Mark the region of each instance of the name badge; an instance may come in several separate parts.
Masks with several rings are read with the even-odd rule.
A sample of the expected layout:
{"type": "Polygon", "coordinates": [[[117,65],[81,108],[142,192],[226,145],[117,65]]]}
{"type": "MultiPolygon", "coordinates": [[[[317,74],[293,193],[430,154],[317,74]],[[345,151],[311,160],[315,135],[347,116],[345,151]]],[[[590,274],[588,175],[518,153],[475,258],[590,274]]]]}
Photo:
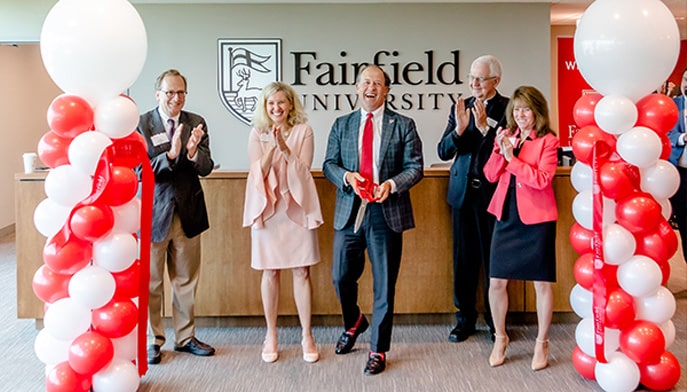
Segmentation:
{"type": "Polygon", "coordinates": [[[494,128],[498,123],[497,121],[491,118],[487,117],[487,122],[489,126],[489,127],[494,128]]]}
{"type": "Polygon", "coordinates": [[[151,136],[151,141],[155,147],[159,146],[165,143],[169,143],[170,141],[168,136],[167,133],[163,132],[151,136]]]}
{"type": "Polygon", "coordinates": [[[264,143],[270,142],[272,139],[271,135],[269,133],[265,132],[260,134],[260,141],[264,143]]]}

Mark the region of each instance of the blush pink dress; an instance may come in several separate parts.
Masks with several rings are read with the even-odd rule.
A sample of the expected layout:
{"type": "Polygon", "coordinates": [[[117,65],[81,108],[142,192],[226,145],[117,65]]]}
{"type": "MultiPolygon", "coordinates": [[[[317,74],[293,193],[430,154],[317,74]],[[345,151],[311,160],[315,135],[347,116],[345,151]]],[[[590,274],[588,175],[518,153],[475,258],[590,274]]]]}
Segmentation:
{"type": "Polygon", "coordinates": [[[275,143],[270,131],[263,131],[253,128],[249,136],[248,151],[250,166],[246,187],[243,220],[243,227],[251,226],[251,267],[258,270],[271,269],[284,269],[314,265],[320,261],[320,255],[317,234],[317,229],[323,222],[318,195],[310,170],[313,158],[314,142],[313,130],[306,124],[300,124],[293,127],[285,141],[291,151],[288,157],[277,148],[274,152],[269,172],[264,176],[260,164],[261,157],[275,143]]]}

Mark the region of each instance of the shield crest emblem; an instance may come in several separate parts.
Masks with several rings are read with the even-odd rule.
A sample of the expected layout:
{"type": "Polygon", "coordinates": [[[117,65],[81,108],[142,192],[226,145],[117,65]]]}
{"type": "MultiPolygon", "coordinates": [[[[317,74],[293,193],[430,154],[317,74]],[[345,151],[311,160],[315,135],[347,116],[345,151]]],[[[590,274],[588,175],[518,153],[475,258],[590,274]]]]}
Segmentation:
{"type": "Polygon", "coordinates": [[[258,103],[259,95],[263,87],[272,82],[281,80],[281,39],[218,39],[218,93],[223,104],[230,112],[234,116],[245,124],[250,125],[258,103]]]}

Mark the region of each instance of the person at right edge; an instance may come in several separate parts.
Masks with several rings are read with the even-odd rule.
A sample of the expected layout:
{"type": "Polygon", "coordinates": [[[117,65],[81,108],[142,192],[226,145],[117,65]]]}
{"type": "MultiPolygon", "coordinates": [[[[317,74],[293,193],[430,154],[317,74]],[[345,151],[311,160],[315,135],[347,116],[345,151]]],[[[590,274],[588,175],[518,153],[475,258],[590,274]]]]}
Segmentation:
{"type": "Polygon", "coordinates": [[[484,174],[489,182],[499,182],[487,210],[496,216],[491,248],[489,301],[495,328],[495,342],[488,362],[493,368],[503,364],[509,340],[506,330],[506,319],[509,301],[507,288],[510,279],[533,281],[535,289],[538,331],[531,366],[534,371],[544,369],[548,363],[549,332],[553,310],[553,293],[551,284],[556,281],[556,259],[555,248],[558,213],[553,188],[553,180],[557,169],[559,141],[550,125],[546,97],[537,89],[530,86],[522,86],[515,89],[507,109],[507,128],[498,130],[492,153],[484,168],[484,174]]]}
{"type": "Polygon", "coordinates": [[[670,199],[672,205],[673,217],[677,225],[681,240],[684,260],[687,262],[687,150],[687,67],[683,73],[680,88],[681,94],[673,99],[678,109],[679,114],[677,124],[669,131],[668,136],[671,141],[672,147],[671,154],[669,158],[670,162],[677,167],[680,179],[680,184],[677,191],[670,199]]]}
{"type": "Polygon", "coordinates": [[[499,94],[496,88],[501,80],[502,68],[498,59],[491,55],[485,55],[473,60],[468,77],[472,97],[466,99],[460,98],[451,107],[446,128],[438,145],[438,155],[443,161],[454,160],[450,170],[447,201],[451,207],[453,230],[453,285],[457,324],[449,334],[449,342],[462,342],[475,333],[477,317],[476,296],[480,271],[483,270],[485,312],[484,317],[493,340],[493,327],[488,306],[489,258],[490,242],[495,218],[486,211],[496,186],[484,178],[483,167],[490,155],[497,127],[505,125],[505,112],[509,99],[499,94]]]}

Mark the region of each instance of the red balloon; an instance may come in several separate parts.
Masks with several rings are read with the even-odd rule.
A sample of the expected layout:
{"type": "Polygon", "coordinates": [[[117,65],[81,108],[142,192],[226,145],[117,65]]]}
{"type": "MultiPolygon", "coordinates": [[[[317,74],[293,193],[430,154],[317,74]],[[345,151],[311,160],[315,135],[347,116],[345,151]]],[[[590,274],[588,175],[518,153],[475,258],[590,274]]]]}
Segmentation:
{"type": "Polygon", "coordinates": [[[113,166],[112,169],[110,179],[98,200],[101,202],[111,206],[119,206],[124,204],[131,200],[135,196],[138,189],[138,178],[136,174],[131,168],[123,166],[113,166]]]}
{"type": "Polygon", "coordinates": [[[47,303],[53,303],[59,299],[69,297],[68,286],[71,275],[63,274],[58,273],[50,269],[47,265],[42,264],[35,273],[32,282],[32,287],[34,292],[38,298],[47,303]]]}
{"type": "Polygon", "coordinates": [[[595,368],[597,361],[595,358],[584,353],[579,347],[580,346],[575,346],[572,355],[572,361],[575,368],[580,375],[587,379],[591,380],[595,380],[595,368]]]}
{"type": "Polygon", "coordinates": [[[75,372],[69,365],[67,361],[58,364],[49,371],[46,377],[46,392],[88,392],[91,387],[91,379],[75,372]]]}
{"type": "Polygon", "coordinates": [[[83,375],[90,376],[99,371],[109,364],[114,355],[114,346],[110,339],[95,331],[88,331],[74,339],[69,349],[69,364],[74,371],[83,375]]]}
{"type": "Polygon", "coordinates": [[[660,205],[650,194],[642,193],[637,193],[618,201],[616,205],[616,221],[625,228],[633,233],[639,233],[654,230],[662,219],[662,209],[660,205]]]}
{"type": "Polygon", "coordinates": [[[643,320],[636,320],[624,329],[620,331],[620,348],[629,358],[638,363],[649,363],[647,364],[657,363],[665,349],[665,338],[661,330],[655,323],[643,320]]]}
{"type": "Polygon", "coordinates": [[[113,144],[108,146],[106,150],[112,164],[118,166],[122,166],[130,168],[134,168],[141,164],[143,159],[148,159],[147,154],[147,142],[140,133],[135,131],[125,137],[118,139],[113,139],[113,144]]]}
{"type": "Polygon", "coordinates": [[[667,135],[660,135],[660,137],[662,145],[662,150],[661,154],[659,158],[663,160],[668,160],[671,154],[672,150],[672,143],[670,139],[669,139],[667,135]]]}
{"type": "Polygon", "coordinates": [[[618,200],[627,197],[632,193],[640,189],[640,177],[639,168],[623,161],[607,161],[600,166],[599,173],[599,184],[603,195],[614,200],[618,200]]]}
{"type": "Polygon", "coordinates": [[[92,257],[92,246],[91,242],[80,239],[76,236],[72,236],[63,246],[59,247],[55,236],[47,240],[43,250],[43,259],[46,265],[52,270],[59,273],[71,275],[80,270],[88,264],[92,257]]]}
{"type": "Polygon", "coordinates": [[[616,288],[609,293],[605,311],[606,328],[623,329],[627,327],[634,321],[636,314],[634,308],[634,300],[632,296],[620,288],[616,288]]]}
{"type": "Polygon", "coordinates": [[[94,114],[92,109],[86,100],[76,95],[61,94],[52,101],[48,109],[47,116],[47,120],[50,127],[54,132],[63,137],[68,138],[73,138],[81,133],[88,131],[93,125],[94,114]]]}
{"type": "Polygon", "coordinates": [[[636,126],[642,126],[650,128],[660,135],[665,134],[673,128],[677,122],[679,117],[679,112],[676,104],[671,98],[663,94],[654,93],[646,96],[641,99],[636,103],[638,115],[636,126]]]}
{"type": "Polygon", "coordinates": [[[133,303],[131,299],[125,298],[115,298],[102,307],[92,311],[92,325],[94,330],[109,338],[120,338],[127,335],[136,327],[138,320],[138,311],[137,306],[133,303]]]}
{"type": "Polygon", "coordinates": [[[101,203],[93,203],[95,204],[81,206],[74,210],[69,222],[72,233],[81,239],[94,242],[110,233],[114,225],[114,213],[110,207],[101,203]]]}
{"type": "Polygon", "coordinates": [[[595,125],[588,125],[577,131],[573,137],[571,144],[575,157],[584,164],[591,165],[592,161],[592,153],[594,144],[597,143],[597,156],[601,159],[607,159],[615,152],[616,138],[612,135],[605,132],[595,125]]]}
{"type": "Polygon", "coordinates": [[[592,251],[592,246],[593,232],[587,229],[582,226],[576,221],[572,226],[570,230],[569,237],[571,244],[573,248],[577,253],[581,255],[592,251]]]}
{"type": "Polygon", "coordinates": [[[589,252],[582,255],[577,259],[574,265],[574,276],[577,283],[584,288],[591,291],[592,289],[594,274],[595,271],[594,266],[593,253],[589,252]]]}
{"type": "Polygon", "coordinates": [[[590,125],[595,125],[594,112],[596,104],[603,98],[603,95],[598,93],[583,94],[576,102],[573,109],[573,118],[577,126],[580,128],[590,125]]]}
{"type": "Polygon", "coordinates": [[[673,354],[668,351],[664,351],[661,355],[658,362],[654,364],[639,364],[640,374],[640,383],[649,389],[655,391],[664,391],[671,390],[676,385],[680,378],[681,371],[679,362],[673,354]]]}
{"type": "Polygon", "coordinates": [[[140,266],[140,261],[136,260],[130,267],[121,272],[111,273],[115,280],[116,286],[114,297],[129,298],[139,297],[140,266]]]}
{"type": "Polygon", "coordinates": [[[665,286],[667,283],[670,277],[671,269],[670,265],[669,260],[664,260],[666,261],[657,261],[657,263],[660,268],[662,275],[662,280],[661,285],[665,286]]]}
{"type": "Polygon", "coordinates": [[[65,164],[69,164],[68,151],[69,144],[71,143],[72,139],[63,137],[53,131],[49,131],[43,135],[39,141],[37,148],[37,152],[40,159],[44,164],[51,168],[54,168],[65,164]]]}
{"type": "Polygon", "coordinates": [[[634,235],[636,244],[635,254],[643,255],[648,257],[659,263],[666,262],[674,255],[678,248],[678,239],[671,225],[664,218],[659,221],[657,226],[654,230],[638,233],[634,235]]]}

